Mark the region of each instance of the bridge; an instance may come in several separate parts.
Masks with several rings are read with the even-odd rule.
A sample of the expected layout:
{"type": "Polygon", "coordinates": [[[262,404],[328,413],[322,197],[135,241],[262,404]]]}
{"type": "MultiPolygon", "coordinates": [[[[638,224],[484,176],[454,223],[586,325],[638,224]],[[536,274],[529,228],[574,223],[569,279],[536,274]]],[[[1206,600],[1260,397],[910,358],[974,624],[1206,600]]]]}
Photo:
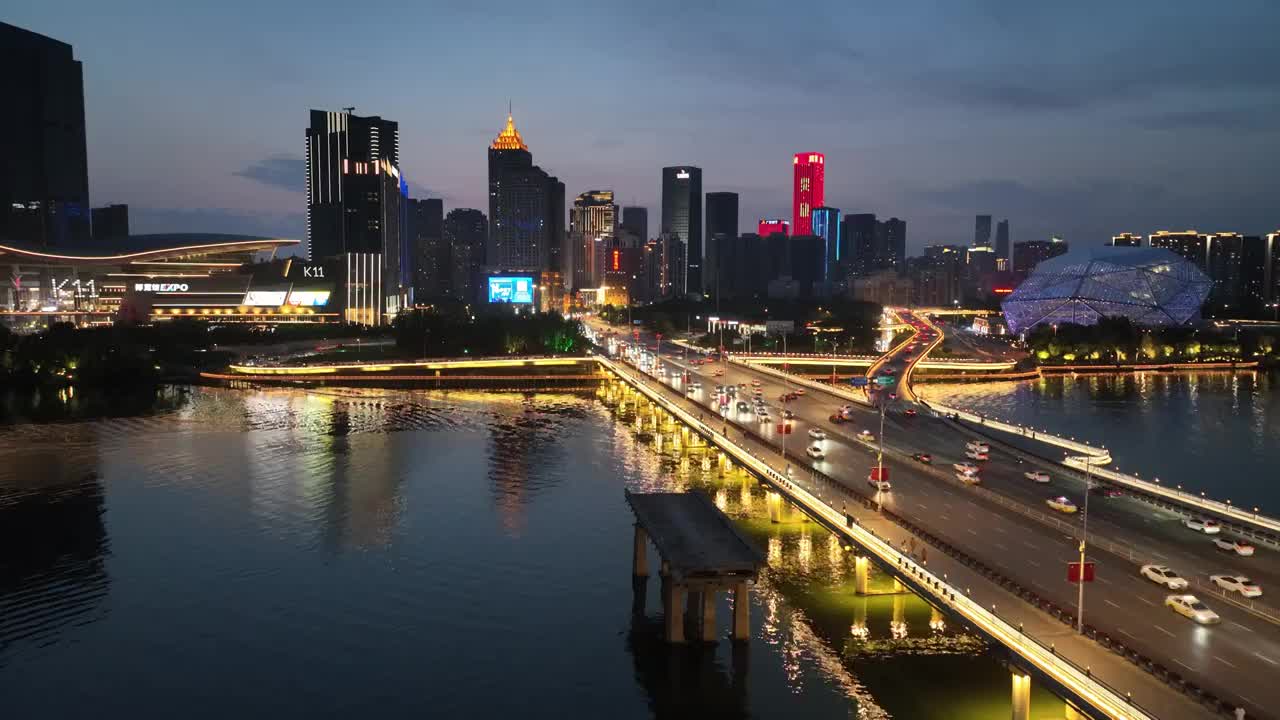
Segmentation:
{"type": "MultiPolygon", "coordinates": [[[[1186,693],[1223,712],[1246,708],[1249,717],[1267,717],[1280,702],[1280,694],[1268,677],[1280,663],[1280,635],[1268,605],[1230,599],[1207,586],[1209,573],[1241,572],[1268,586],[1280,586],[1280,568],[1270,552],[1252,559],[1221,554],[1203,537],[1180,526],[1183,514],[1208,512],[1214,501],[1184,497],[1182,504],[1153,505],[1144,497],[1098,499],[1089,508],[1089,559],[1096,564],[1100,581],[1088,587],[1083,636],[1075,633],[1076,585],[1065,582],[1065,564],[1077,551],[1081,514],[1061,516],[1045,508],[1045,497],[1062,494],[1084,504],[1084,474],[1066,464],[1024,451],[1023,446],[1042,446],[1069,456],[1098,458],[1101,450],[1064,438],[1025,440],[1021,446],[992,441],[993,451],[978,487],[963,484],[948,471],[911,461],[912,454],[928,451],[942,468],[964,459],[964,442],[986,428],[971,421],[954,422],[921,406],[919,417],[909,418],[894,409],[886,426],[886,462],[894,471],[894,486],[876,506],[930,544],[929,569],[960,558],[960,568],[981,567],[983,571],[972,585],[955,583],[961,571],[951,572],[950,587],[993,599],[1002,609],[1011,608],[1037,639],[1056,647],[1059,657],[1068,641],[1084,643],[1071,658],[1092,669],[1089,675],[1131,692],[1158,716],[1193,717],[1196,712],[1177,706],[1164,695],[1186,693]],[[1165,592],[1136,575],[1138,566],[1148,561],[1168,564],[1193,581],[1194,592],[1215,607],[1224,622],[1211,628],[1196,627],[1160,607],[1165,592]],[[1052,475],[1050,489],[1029,481],[1022,474],[1038,468],[1052,475]],[[1138,691],[1134,671],[1151,682],[1138,691]],[[1170,706],[1153,707],[1156,697],[1170,706]]],[[[874,448],[857,437],[857,428],[878,429],[866,397],[852,388],[834,387],[727,357],[715,367],[689,367],[665,352],[658,362],[693,374],[707,389],[689,392],[676,372],[668,383],[630,369],[636,383],[649,387],[671,403],[713,412],[714,424],[699,432],[728,433],[759,461],[772,468],[775,485],[794,502],[820,515],[821,507],[810,508],[785,483],[800,487],[818,477],[830,511],[865,485],[865,476],[874,461],[874,448]],[[781,449],[785,437],[750,416],[719,412],[710,383],[759,383],[775,414],[783,408],[771,400],[800,387],[811,392],[786,404],[799,437],[809,428],[821,428],[827,434],[825,459],[816,460],[781,449]],[[826,418],[841,403],[855,406],[852,422],[836,425],[826,418]]],[[[1049,677],[1015,647],[1005,647],[1045,682],[1049,677]]],[[[764,478],[766,468],[753,467],[764,478]]]]}

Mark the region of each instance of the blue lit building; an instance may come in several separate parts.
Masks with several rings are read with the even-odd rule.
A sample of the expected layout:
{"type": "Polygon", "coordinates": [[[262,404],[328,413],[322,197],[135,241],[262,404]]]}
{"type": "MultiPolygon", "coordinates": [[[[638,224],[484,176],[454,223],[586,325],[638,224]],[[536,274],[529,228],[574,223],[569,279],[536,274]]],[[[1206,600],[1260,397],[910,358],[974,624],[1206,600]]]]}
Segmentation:
{"type": "Polygon", "coordinates": [[[811,212],[812,233],[823,240],[824,261],[821,279],[831,284],[846,280],[847,270],[843,268],[847,263],[847,250],[842,245],[844,241],[841,232],[840,209],[825,206],[814,208],[811,212]]]}

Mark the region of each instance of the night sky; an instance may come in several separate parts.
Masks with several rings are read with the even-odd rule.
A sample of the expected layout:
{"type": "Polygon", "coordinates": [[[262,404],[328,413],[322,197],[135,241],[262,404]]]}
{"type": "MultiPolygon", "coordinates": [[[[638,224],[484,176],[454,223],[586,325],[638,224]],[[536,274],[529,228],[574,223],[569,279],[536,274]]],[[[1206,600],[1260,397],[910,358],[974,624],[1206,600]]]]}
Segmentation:
{"type": "Polygon", "coordinates": [[[1188,228],[1263,233],[1280,229],[1280,3],[1274,0],[1067,2],[941,0],[937,2],[557,2],[257,2],[181,3],[140,0],[19,0],[6,4],[3,20],[72,44],[84,65],[92,203],[130,203],[133,232],[241,232],[300,237],[304,234],[303,151],[308,109],[355,108],[400,122],[402,164],[415,197],[444,197],[445,207],[486,207],[486,147],[504,123],[508,99],[537,164],[564,180],[568,197],[593,188],[614,188],[619,204],[646,204],[656,233],[661,166],[694,163],[704,170],[704,190],[741,192],[743,231],[764,216],[790,216],[791,153],[820,150],[827,155],[827,203],[847,212],[870,212],[907,219],[910,252],[932,243],[970,243],[975,212],[1010,218],[1013,241],[1062,236],[1077,246],[1100,244],[1114,232],[1188,228]]]}

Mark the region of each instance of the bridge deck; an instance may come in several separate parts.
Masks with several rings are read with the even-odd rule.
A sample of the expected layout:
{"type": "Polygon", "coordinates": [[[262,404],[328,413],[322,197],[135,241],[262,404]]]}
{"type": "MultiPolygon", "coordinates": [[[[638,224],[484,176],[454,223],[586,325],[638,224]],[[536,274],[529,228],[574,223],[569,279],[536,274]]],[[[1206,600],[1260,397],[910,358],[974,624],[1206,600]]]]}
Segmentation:
{"type": "Polygon", "coordinates": [[[733,577],[754,578],[765,563],[765,557],[731,525],[728,519],[710,500],[700,493],[627,493],[626,497],[638,521],[668,565],[671,575],[678,580],[733,577]]]}

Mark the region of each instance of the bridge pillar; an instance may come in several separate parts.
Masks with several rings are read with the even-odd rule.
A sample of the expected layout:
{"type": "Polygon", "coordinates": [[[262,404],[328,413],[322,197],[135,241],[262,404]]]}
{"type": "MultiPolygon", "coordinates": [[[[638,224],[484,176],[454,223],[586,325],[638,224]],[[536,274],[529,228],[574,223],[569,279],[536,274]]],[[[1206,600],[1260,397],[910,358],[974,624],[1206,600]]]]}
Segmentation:
{"type": "Polygon", "coordinates": [[[750,639],[749,604],[749,591],[747,583],[741,582],[734,587],[733,639],[739,641],[746,641],[750,639]]]}
{"type": "Polygon", "coordinates": [[[895,577],[893,579],[893,592],[899,594],[907,592],[906,588],[900,580],[899,578],[895,577]]]}
{"type": "Polygon", "coordinates": [[[712,588],[706,588],[700,594],[701,606],[699,616],[701,631],[701,638],[703,642],[713,643],[717,641],[716,604],[716,591],[712,588]]]}
{"type": "Polygon", "coordinates": [[[634,527],[633,556],[633,576],[640,577],[647,577],[649,573],[647,559],[647,533],[639,523],[636,523],[634,527]]]}
{"type": "Polygon", "coordinates": [[[898,594],[893,597],[892,604],[892,621],[895,626],[905,626],[905,595],[898,594]]]}
{"type": "Polygon", "coordinates": [[[1065,706],[1065,720],[1088,720],[1087,716],[1082,713],[1068,703],[1065,706]]]}
{"type": "Polygon", "coordinates": [[[866,556],[857,556],[855,559],[855,593],[859,595],[868,595],[868,590],[869,560],[866,556]]]}
{"type": "Polygon", "coordinates": [[[668,577],[665,580],[663,589],[665,618],[665,636],[668,643],[676,644],[684,642],[684,587],[668,577]]]}
{"type": "Polygon", "coordinates": [[[1012,672],[1012,720],[1029,720],[1030,714],[1030,676],[1015,669],[1012,672]]]}
{"type": "Polygon", "coordinates": [[[770,520],[773,523],[781,523],[780,512],[781,499],[780,495],[772,491],[768,491],[766,496],[770,520]]]}

